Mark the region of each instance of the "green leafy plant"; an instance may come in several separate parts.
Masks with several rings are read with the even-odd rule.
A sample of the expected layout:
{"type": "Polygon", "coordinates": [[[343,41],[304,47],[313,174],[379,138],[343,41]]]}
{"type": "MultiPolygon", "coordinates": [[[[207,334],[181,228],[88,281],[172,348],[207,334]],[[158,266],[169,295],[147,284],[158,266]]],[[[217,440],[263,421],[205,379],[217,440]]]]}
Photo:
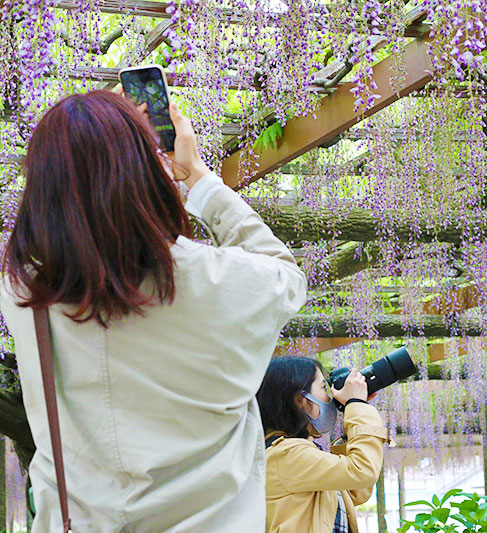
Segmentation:
{"type": "Polygon", "coordinates": [[[436,495],[434,495],[431,502],[424,500],[420,500],[408,503],[404,506],[424,505],[431,508],[431,512],[418,513],[413,521],[405,521],[402,527],[398,529],[398,533],[405,533],[412,528],[416,531],[427,533],[440,532],[448,533],[487,532],[487,496],[482,496],[475,493],[465,493],[460,489],[452,489],[445,494],[441,499],[436,495]],[[459,502],[449,501],[452,497],[464,499],[459,502]]]}
{"type": "Polygon", "coordinates": [[[276,121],[271,125],[261,132],[261,133],[257,138],[254,144],[254,149],[259,149],[264,151],[270,148],[275,148],[277,145],[277,141],[282,135],[283,129],[280,123],[276,121]]]}

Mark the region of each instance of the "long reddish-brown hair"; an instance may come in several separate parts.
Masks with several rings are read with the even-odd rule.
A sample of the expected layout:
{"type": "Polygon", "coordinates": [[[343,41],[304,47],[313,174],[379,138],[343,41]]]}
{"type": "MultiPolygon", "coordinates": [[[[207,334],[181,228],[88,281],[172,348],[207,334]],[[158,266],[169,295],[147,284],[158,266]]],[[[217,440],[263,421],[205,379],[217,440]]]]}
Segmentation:
{"type": "Polygon", "coordinates": [[[14,228],[3,259],[2,271],[9,274],[15,291],[22,299],[21,306],[38,308],[58,303],[75,304],[76,311],[67,315],[78,322],[94,319],[106,327],[112,317],[118,318],[132,312],[140,313],[156,299],[171,302],[175,297],[174,264],[170,247],[179,235],[191,236],[191,227],[177,189],[160,162],[154,131],[132,102],[108,91],[95,91],[87,94],[70,96],[55,105],[42,119],[36,128],[30,142],[25,163],[26,186],[14,228]],[[146,294],[139,289],[146,276],[153,277],[155,290],[152,294],[146,294]]]}

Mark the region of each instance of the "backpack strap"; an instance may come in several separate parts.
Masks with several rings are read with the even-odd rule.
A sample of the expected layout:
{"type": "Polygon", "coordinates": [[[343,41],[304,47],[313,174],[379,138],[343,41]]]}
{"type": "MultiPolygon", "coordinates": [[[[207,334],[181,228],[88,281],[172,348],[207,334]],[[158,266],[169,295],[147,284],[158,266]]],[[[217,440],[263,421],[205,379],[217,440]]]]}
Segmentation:
{"type": "Polygon", "coordinates": [[[65,478],[60,430],[56,396],[53,363],[52,358],[49,325],[48,312],[47,308],[33,310],[35,327],[38,347],[45,399],[53,453],[60,504],[64,529],[64,533],[71,533],[71,523],[68,511],[68,503],[65,478]]]}

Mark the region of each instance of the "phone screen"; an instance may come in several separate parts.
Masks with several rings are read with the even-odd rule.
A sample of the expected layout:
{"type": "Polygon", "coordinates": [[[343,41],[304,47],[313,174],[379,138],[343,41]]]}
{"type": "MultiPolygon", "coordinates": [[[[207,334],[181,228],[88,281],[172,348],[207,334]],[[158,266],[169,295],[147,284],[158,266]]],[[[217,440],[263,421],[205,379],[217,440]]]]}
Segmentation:
{"type": "Polygon", "coordinates": [[[122,72],[120,76],[125,93],[131,97],[138,104],[147,103],[147,111],[150,119],[159,137],[159,145],[169,152],[174,151],[175,130],[169,115],[169,100],[164,81],[161,73],[159,69],[154,67],[148,67],[139,69],[122,72]]]}

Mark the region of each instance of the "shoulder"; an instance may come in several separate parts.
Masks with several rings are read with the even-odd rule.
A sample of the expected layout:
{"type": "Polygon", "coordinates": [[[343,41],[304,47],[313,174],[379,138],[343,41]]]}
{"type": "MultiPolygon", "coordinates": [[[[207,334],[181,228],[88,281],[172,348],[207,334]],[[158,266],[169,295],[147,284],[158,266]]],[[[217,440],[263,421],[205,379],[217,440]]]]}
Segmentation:
{"type": "Polygon", "coordinates": [[[27,337],[27,331],[33,323],[33,319],[32,310],[28,307],[23,307],[20,305],[24,299],[28,297],[27,289],[21,287],[13,286],[8,275],[0,279],[0,309],[5,320],[10,333],[13,337],[17,334],[27,337]]]}
{"type": "Polygon", "coordinates": [[[195,266],[199,268],[203,265],[218,266],[218,272],[221,274],[225,272],[225,267],[229,267],[228,272],[235,276],[237,272],[245,277],[246,274],[254,273],[253,281],[260,281],[267,272],[269,278],[276,275],[276,266],[273,258],[264,254],[252,253],[239,246],[217,246],[210,244],[196,242],[180,235],[172,248],[172,254],[178,266],[182,269],[190,269],[195,266]],[[260,276],[255,278],[255,273],[260,276]]]}
{"type": "Polygon", "coordinates": [[[12,304],[16,304],[20,302],[23,294],[27,297],[27,293],[25,289],[23,290],[19,287],[13,287],[10,276],[7,275],[0,279],[0,299],[2,306],[12,304]]]}
{"type": "Polygon", "coordinates": [[[4,296],[9,294],[11,290],[11,282],[10,277],[11,276],[7,275],[0,279],[0,295],[4,296]]]}
{"type": "Polygon", "coordinates": [[[23,299],[27,299],[30,297],[30,293],[27,287],[23,284],[19,282],[14,284],[10,275],[6,275],[0,279],[0,298],[11,301],[16,304],[21,303],[23,299]]]}
{"type": "Polygon", "coordinates": [[[314,444],[312,440],[303,438],[289,438],[281,437],[273,442],[266,450],[266,457],[293,454],[291,453],[306,452],[314,453],[316,452],[321,453],[321,450],[314,444]]]}

